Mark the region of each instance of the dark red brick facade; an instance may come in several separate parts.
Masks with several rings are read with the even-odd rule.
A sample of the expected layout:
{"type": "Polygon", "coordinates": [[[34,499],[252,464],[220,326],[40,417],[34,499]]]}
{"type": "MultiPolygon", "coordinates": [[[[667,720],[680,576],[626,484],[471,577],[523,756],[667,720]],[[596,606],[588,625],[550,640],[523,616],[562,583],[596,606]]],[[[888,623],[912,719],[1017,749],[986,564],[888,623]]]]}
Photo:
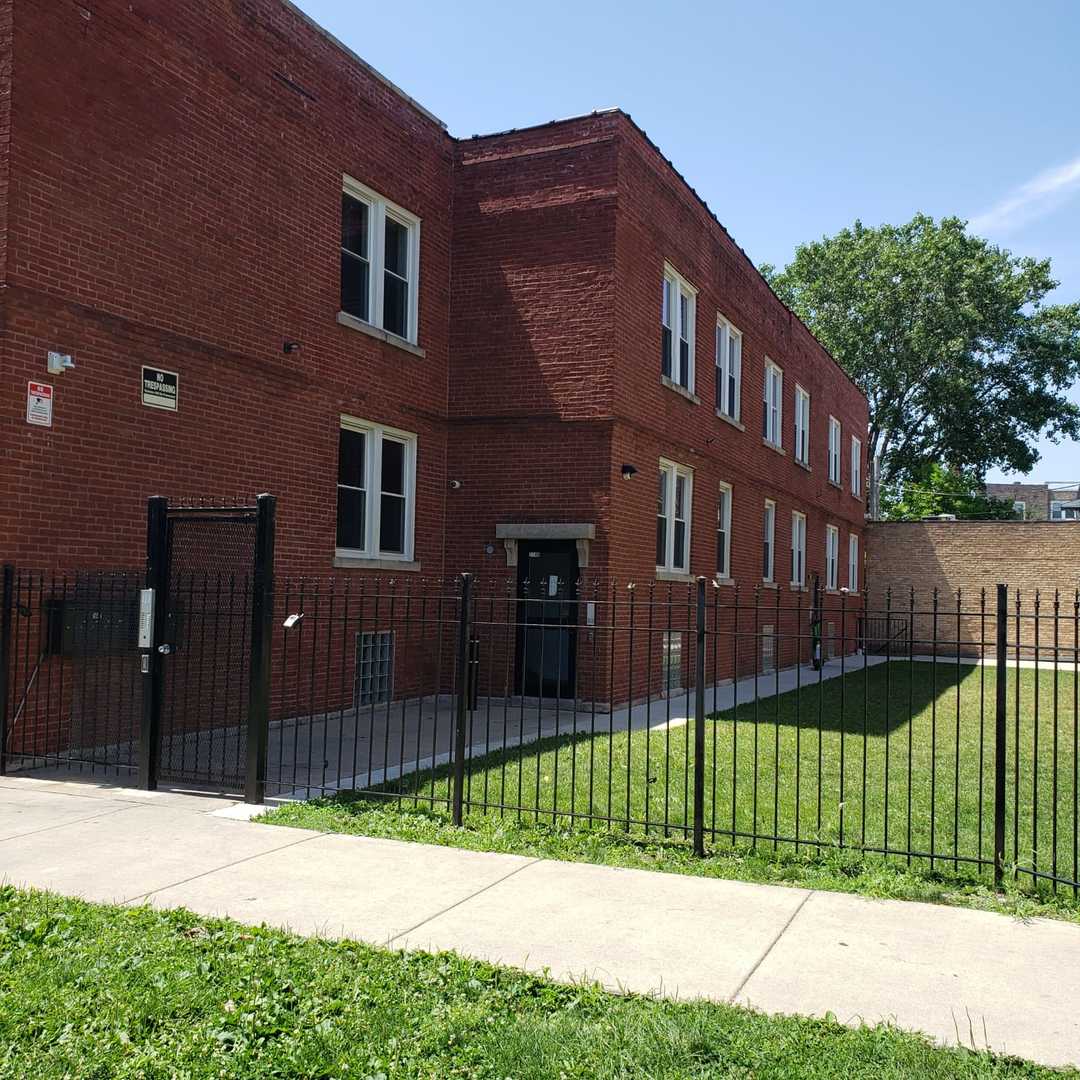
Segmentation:
{"type": "Polygon", "coordinates": [[[334,568],[339,416],[347,414],[417,433],[414,572],[428,578],[470,569],[488,577],[514,575],[497,527],[574,523],[591,527],[586,577],[655,580],[657,462],[664,457],[694,470],[690,574],[714,573],[719,483],[732,485],[732,579],[749,591],[761,583],[762,503],[776,501],[776,583],[787,593],[791,510],[807,513],[807,571],[823,572],[826,523],[839,528],[839,584],[847,584],[848,535],[862,533],[865,503],[850,493],[850,439],[867,429],[867,400],[779,300],[716,219],[629,117],[617,110],[504,134],[457,141],[440,123],[282,0],[94,0],[4,0],[0,8],[0,236],[3,381],[0,385],[0,555],[5,561],[67,569],[140,563],[146,496],[231,498],[268,490],[278,497],[278,567],[284,573],[364,575],[372,570],[334,568]],[[338,322],[341,191],[345,173],[421,218],[418,349],[407,350],[338,322]],[[661,384],[660,291],[665,261],[697,288],[696,401],[661,384]],[[716,416],[713,332],[719,312],[743,332],[742,429],[716,416]],[[765,356],[784,368],[783,454],[761,439],[765,356]],[[180,373],[179,411],[150,410],[139,402],[142,364],[180,373]],[[794,383],[811,394],[810,469],[792,460],[794,383]],[[52,428],[24,422],[28,380],[56,387],[52,428]],[[828,415],[843,423],[841,485],[827,481],[828,415]],[[75,369],[47,376],[48,351],[71,353],[75,369]]]}

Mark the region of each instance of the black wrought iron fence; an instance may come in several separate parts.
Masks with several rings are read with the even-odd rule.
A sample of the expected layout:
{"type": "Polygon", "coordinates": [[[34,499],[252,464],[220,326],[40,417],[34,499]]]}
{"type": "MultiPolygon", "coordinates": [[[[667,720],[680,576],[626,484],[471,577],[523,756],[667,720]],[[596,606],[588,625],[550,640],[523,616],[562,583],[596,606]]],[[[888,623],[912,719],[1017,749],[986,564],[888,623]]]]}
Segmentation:
{"type": "MultiPolygon", "coordinates": [[[[470,576],[430,582],[406,573],[395,579],[277,581],[268,639],[269,701],[252,714],[267,718],[248,740],[270,799],[346,793],[445,813],[458,824],[486,816],[564,827],[616,829],[636,836],[683,839],[699,852],[720,847],[802,852],[850,849],[917,867],[1080,890],[1078,698],[1080,683],[1080,594],[1012,592],[1003,586],[973,595],[849,593],[707,582],[663,583],[474,581],[470,576]]],[[[132,644],[139,575],[45,575],[5,572],[0,671],[0,740],[8,769],[63,764],[131,770],[137,755],[142,691],[132,644]]],[[[249,640],[227,604],[224,622],[208,608],[196,632],[222,627],[229,648],[249,640]]],[[[214,717],[214,680],[199,697],[199,724],[228,749],[229,732],[214,717]]],[[[180,670],[194,622],[170,638],[180,670]]],[[[218,591],[199,585],[203,607],[218,591]]]]}

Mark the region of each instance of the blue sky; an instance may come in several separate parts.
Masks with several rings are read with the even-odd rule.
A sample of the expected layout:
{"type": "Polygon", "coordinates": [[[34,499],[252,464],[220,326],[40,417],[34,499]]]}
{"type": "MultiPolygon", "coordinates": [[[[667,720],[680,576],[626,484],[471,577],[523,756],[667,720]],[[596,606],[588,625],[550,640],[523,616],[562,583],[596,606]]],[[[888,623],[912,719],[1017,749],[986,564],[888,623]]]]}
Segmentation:
{"type": "MultiPolygon", "coordinates": [[[[631,114],[701,194],[755,262],[786,263],[798,242],[834,232],[860,216],[865,223],[902,222],[918,212],[969,217],[983,234],[1017,253],[1052,258],[1061,301],[1080,298],[1080,79],[1077,74],[1080,7],[1074,0],[988,0],[887,3],[846,0],[812,5],[794,0],[758,4],[690,1],[679,5],[631,2],[440,3],[405,0],[385,4],[340,0],[298,0],[303,9],[462,136],[521,126],[617,104],[631,114]]],[[[1045,444],[1035,480],[1080,478],[1080,443],[1045,444]]]]}

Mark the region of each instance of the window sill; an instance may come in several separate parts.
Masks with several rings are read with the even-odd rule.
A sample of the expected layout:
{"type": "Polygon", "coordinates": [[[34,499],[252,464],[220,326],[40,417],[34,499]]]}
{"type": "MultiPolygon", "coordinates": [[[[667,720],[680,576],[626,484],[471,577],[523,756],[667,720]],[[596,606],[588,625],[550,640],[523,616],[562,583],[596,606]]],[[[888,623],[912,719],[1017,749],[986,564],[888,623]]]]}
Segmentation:
{"type": "Polygon", "coordinates": [[[345,569],[370,569],[391,572],[418,572],[422,569],[420,562],[386,558],[374,558],[338,551],[331,564],[336,568],[345,569]]]}
{"type": "Polygon", "coordinates": [[[777,590],[779,587],[778,583],[771,581],[763,581],[761,584],[761,588],[777,590]]]}
{"type": "Polygon", "coordinates": [[[733,578],[729,576],[720,577],[715,575],[712,579],[712,585],[719,587],[726,587],[737,588],[737,583],[733,578]]]}
{"type": "Polygon", "coordinates": [[[740,431],[745,432],[745,426],[739,421],[726,414],[719,410],[716,410],[716,417],[740,431]]]}
{"type": "Polygon", "coordinates": [[[426,353],[424,349],[396,335],[370,324],[347,313],[338,311],[337,322],[341,325],[360,332],[384,342],[420,358],[426,358],[426,353]]]}
{"type": "Polygon", "coordinates": [[[804,584],[800,584],[792,582],[788,585],[791,592],[800,592],[805,593],[809,592],[809,587],[804,584]]]}
{"type": "Polygon", "coordinates": [[[762,441],[764,446],[783,456],[786,456],[786,452],[781,445],[775,443],[763,437],[762,441]]]}
{"type": "Polygon", "coordinates": [[[836,489],[841,490],[841,485],[838,481],[831,479],[833,478],[828,478],[827,482],[836,489]]]}
{"type": "Polygon", "coordinates": [[[812,472],[812,466],[807,462],[797,459],[794,459],[796,465],[802,468],[809,473],[812,472]]]}
{"type": "Polygon", "coordinates": [[[661,384],[694,404],[701,404],[700,399],[694,393],[668,377],[661,374],[660,380],[661,384]]]}
{"type": "Polygon", "coordinates": [[[656,581],[671,582],[691,583],[696,581],[696,575],[680,571],[668,570],[657,568],[656,573],[656,581]]]}

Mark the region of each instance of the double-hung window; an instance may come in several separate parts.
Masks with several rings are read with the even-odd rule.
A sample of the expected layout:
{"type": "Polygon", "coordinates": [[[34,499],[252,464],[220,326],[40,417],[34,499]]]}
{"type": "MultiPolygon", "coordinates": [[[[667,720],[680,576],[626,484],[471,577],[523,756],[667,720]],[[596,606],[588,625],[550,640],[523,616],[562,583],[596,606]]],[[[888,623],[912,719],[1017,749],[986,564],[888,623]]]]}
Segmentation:
{"type": "Polygon", "coordinates": [[[693,394],[695,377],[695,347],[696,289],[684,279],[670,265],[665,265],[662,292],[662,376],[693,394]]]}
{"type": "Polygon", "coordinates": [[[763,397],[764,401],[763,424],[763,436],[766,442],[779,448],[782,444],[782,414],[783,374],[782,369],[771,360],[766,359],[765,365],[763,397]]]}
{"type": "Polygon", "coordinates": [[[721,483],[719,487],[717,509],[717,538],[716,577],[726,579],[731,577],[731,532],[732,490],[729,484],[721,483]]]}
{"type": "Polygon", "coordinates": [[[762,571],[763,582],[770,583],[774,580],[774,552],[776,507],[774,501],[766,500],[764,506],[763,533],[763,543],[762,554],[763,558],[762,571]]]}
{"type": "Polygon", "coordinates": [[[838,587],[838,563],[839,541],[839,531],[837,527],[832,525],[826,525],[825,545],[826,567],[826,588],[835,591],[838,587]]]}
{"type": "Polygon", "coordinates": [[[340,421],[337,496],[337,550],[339,555],[408,561],[413,559],[413,528],[415,501],[416,435],[345,416],[340,421]]]}
{"type": "Polygon", "coordinates": [[[794,456],[796,461],[805,465],[809,463],[810,396],[801,386],[796,385],[794,400],[794,435],[795,439],[794,456]]]}
{"type": "Polygon", "coordinates": [[[839,486],[841,482],[841,422],[830,415],[829,419],[828,464],[828,479],[834,484],[839,486]]]}
{"type": "Polygon", "coordinates": [[[722,415],[736,422],[740,421],[742,357],[742,333],[722,317],[718,316],[716,332],[716,409],[722,415]]]}
{"type": "Polygon", "coordinates": [[[420,219],[349,177],[343,181],[341,235],[341,313],[415,344],[417,337],[420,219]]]}
{"type": "Polygon", "coordinates": [[[862,498],[861,452],[861,440],[855,436],[851,436],[851,494],[858,498],[862,498]]]}
{"type": "Polygon", "coordinates": [[[659,480],[657,510],[656,551],[656,569],[684,573],[689,573],[690,528],[691,516],[693,471],[689,468],[669,461],[661,460],[659,464],[659,480]]]}
{"type": "Polygon", "coordinates": [[[849,590],[853,592],[857,592],[859,587],[859,543],[857,534],[849,534],[848,585],[849,590]]]}
{"type": "Polygon", "coordinates": [[[792,513],[791,540],[791,586],[801,587],[805,585],[806,547],[806,518],[803,513],[796,511],[792,513]]]}

